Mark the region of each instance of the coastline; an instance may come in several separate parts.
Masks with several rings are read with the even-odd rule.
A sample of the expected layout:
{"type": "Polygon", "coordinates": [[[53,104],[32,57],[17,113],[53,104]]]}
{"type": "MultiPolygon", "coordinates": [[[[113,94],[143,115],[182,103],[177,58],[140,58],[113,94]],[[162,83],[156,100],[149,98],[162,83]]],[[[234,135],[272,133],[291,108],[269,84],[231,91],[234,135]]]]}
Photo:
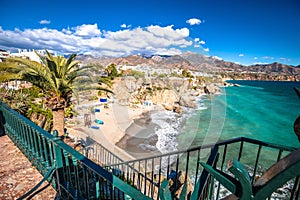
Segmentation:
{"type": "Polygon", "coordinates": [[[155,142],[158,140],[155,137],[154,130],[157,125],[151,121],[151,114],[157,112],[162,109],[160,106],[155,106],[151,109],[147,107],[143,106],[130,107],[121,105],[115,102],[108,102],[108,108],[104,108],[104,104],[99,105],[99,103],[95,101],[91,102],[86,102],[85,104],[81,104],[79,108],[77,108],[79,115],[75,120],[77,125],[67,125],[67,131],[69,136],[77,142],[79,141],[88,146],[88,138],[90,138],[102,145],[125,160],[131,160],[146,155],[149,151],[139,148],[138,144],[142,139],[155,142]],[[84,123],[84,114],[90,114],[91,120],[91,127],[85,126],[84,123]],[[103,124],[98,124],[93,120],[99,119],[105,123],[103,124]],[[100,112],[91,112],[91,108],[100,110],[100,112]],[[93,127],[98,127],[98,129],[91,128],[93,127]]]}
{"type": "MultiPolygon", "coordinates": [[[[118,94],[107,102],[91,101],[84,101],[75,108],[80,115],[74,119],[78,122],[75,126],[76,130],[68,127],[68,131],[72,137],[81,138],[84,142],[88,136],[98,143],[102,145],[114,153],[123,151],[128,159],[146,157],[155,154],[167,153],[177,151],[178,143],[175,138],[180,134],[186,120],[193,111],[199,108],[198,102],[206,92],[200,89],[194,90],[186,90],[188,86],[187,82],[176,91],[170,89],[158,90],[158,86],[146,84],[140,91],[139,87],[135,88],[140,93],[133,93],[129,99],[126,84],[122,81],[117,81],[115,86],[116,94],[118,94]],[[151,99],[149,104],[139,100],[141,94],[145,94],[150,95],[151,99]],[[87,114],[91,119],[91,127],[85,126],[85,120],[87,114]],[[98,120],[104,124],[100,124],[94,120],[98,120]],[[150,89],[154,93],[148,94],[150,89]],[[141,102],[137,104],[134,102],[141,102]]],[[[208,94],[216,94],[219,90],[219,85],[213,84],[209,84],[207,87],[208,94]]],[[[177,85],[179,80],[175,79],[172,83],[177,85]]]]}
{"type": "Polygon", "coordinates": [[[149,152],[151,155],[160,153],[158,149],[156,147],[156,143],[158,139],[157,135],[155,134],[155,130],[159,125],[153,122],[152,119],[152,114],[158,112],[160,112],[156,110],[152,110],[154,111],[148,111],[144,112],[136,118],[132,120],[134,121],[130,125],[125,131],[125,133],[123,137],[116,143],[116,145],[136,158],[140,158],[143,157],[148,156],[149,152]]]}

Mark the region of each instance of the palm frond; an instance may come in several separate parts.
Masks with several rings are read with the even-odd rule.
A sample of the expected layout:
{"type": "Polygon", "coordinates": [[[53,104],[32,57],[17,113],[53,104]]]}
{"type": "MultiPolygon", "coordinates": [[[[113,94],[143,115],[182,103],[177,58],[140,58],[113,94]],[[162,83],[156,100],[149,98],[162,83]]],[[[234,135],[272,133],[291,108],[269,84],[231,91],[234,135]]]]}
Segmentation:
{"type": "Polygon", "coordinates": [[[6,82],[16,80],[20,80],[21,78],[21,76],[19,74],[7,72],[1,72],[0,75],[0,82],[6,82]]]}
{"type": "Polygon", "coordinates": [[[50,51],[46,50],[45,50],[48,58],[51,60],[55,59],[54,58],[52,54],[48,52],[50,51]]]}
{"type": "Polygon", "coordinates": [[[101,85],[107,85],[110,89],[112,87],[112,83],[110,78],[106,77],[100,77],[98,81],[98,84],[101,85]]]}
{"type": "Polygon", "coordinates": [[[97,87],[98,92],[99,91],[102,91],[113,94],[115,93],[111,90],[107,88],[103,87],[97,87]]]}

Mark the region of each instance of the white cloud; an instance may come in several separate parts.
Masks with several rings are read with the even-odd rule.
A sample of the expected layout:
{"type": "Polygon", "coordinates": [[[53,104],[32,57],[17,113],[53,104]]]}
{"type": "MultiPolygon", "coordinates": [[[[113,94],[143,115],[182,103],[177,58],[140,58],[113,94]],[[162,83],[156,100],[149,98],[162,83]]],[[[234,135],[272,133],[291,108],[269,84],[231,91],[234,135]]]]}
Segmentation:
{"type": "Polygon", "coordinates": [[[185,28],[177,29],[173,29],[173,25],[168,26],[164,27],[161,27],[157,25],[151,25],[146,28],[147,31],[151,33],[155,36],[161,38],[167,38],[177,40],[183,39],[189,36],[189,29],[185,28]]]}
{"type": "Polygon", "coordinates": [[[179,29],[176,29],[175,31],[185,37],[188,37],[189,35],[189,29],[187,28],[183,28],[179,29]]]}
{"type": "Polygon", "coordinates": [[[224,60],[220,57],[218,56],[212,56],[212,58],[220,60],[224,60]]]}
{"type": "Polygon", "coordinates": [[[123,28],[131,28],[131,25],[122,24],[120,27],[123,28]]]}
{"type": "Polygon", "coordinates": [[[264,59],[269,59],[273,60],[274,58],[275,57],[265,56],[261,58],[264,59]]]}
{"type": "Polygon", "coordinates": [[[203,50],[207,52],[209,52],[209,48],[204,48],[203,50]]]}
{"type": "Polygon", "coordinates": [[[201,22],[201,20],[196,18],[192,18],[188,20],[186,20],[186,24],[187,23],[191,25],[199,25],[201,22]]]}
{"type": "Polygon", "coordinates": [[[45,19],[38,22],[41,24],[50,24],[52,22],[49,20],[45,20],[45,19]]]}
{"type": "Polygon", "coordinates": [[[21,30],[17,29],[13,30],[4,30],[0,26],[0,47],[6,49],[47,49],[55,51],[59,53],[80,53],[91,54],[106,56],[122,56],[132,54],[162,54],[169,55],[180,54],[183,48],[193,45],[193,42],[189,36],[189,29],[185,28],[175,29],[173,25],[164,27],[153,25],[142,28],[141,27],[116,31],[100,31],[97,24],[84,24],[76,27],[68,27],[61,30],[44,28],[40,29],[29,29],[21,30]]]}
{"type": "Polygon", "coordinates": [[[254,60],[257,60],[258,58],[259,57],[254,57],[254,60]]]}
{"type": "Polygon", "coordinates": [[[239,54],[239,57],[243,57],[245,55],[243,54],[239,54]]]}
{"type": "Polygon", "coordinates": [[[202,40],[199,39],[201,38],[194,38],[194,42],[198,43],[198,44],[202,45],[206,44],[206,42],[202,40]]]}
{"type": "Polygon", "coordinates": [[[261,65],[268,64],[270,63],[264,62],[256,62],[252,64],[255,65],[261,65]]]}
{"type": "Polygon", "coordinates": [[[290,58],[286,58],[283,57],[279,58],[279,60],[287,62],[285,61],[291,61],[291,59],[290,58]]]}
{"type": "Polygon", "coordinates": [[[78,26],[74,28],[75,32],[74,34],[80,36],[87,36],[91,37],[96,36],[100,36],[101,33],[99,29],[98,30],[98,25],[96,24],[90,25],[92,24],[82,24],[84,25],[78,26]]]}
{"type": "Polygon", "coordinates": [[[66,29],[62,29],[62,32],[68,34],[68,35],[72,34],[72,32],[69,27],[66,29]]]}
{"type": "Polygon", "coordinates": [[[200,48],[200,45],[199,44],[195,44],[194,47],[196,48],[200,48]]]}

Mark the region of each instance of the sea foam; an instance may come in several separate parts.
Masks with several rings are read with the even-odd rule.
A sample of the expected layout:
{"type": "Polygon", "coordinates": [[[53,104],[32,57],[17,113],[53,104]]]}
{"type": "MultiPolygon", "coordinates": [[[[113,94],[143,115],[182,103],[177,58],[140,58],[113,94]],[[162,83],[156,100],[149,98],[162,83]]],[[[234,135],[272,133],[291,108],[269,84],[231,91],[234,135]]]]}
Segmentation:
{"type": "Polygon", "coordinates": [[[163,111],[157,112],[151,115],[152,121],[154,123],[158,125],[155,128],[155,133],[158,137],[158,140],[156,144],[157,149],[162,153],[166,153],[173,152],[178,150],[177,148],[178,144],[176,140],[177,135],[181,134],[181,130],[185,123],[187,119],[193,115],[194,115],[196,110],[204,110],[208,108],[204,106],[204,104],[202,100],[203,96],[200,96],[200,97],[196,99],[196,103],[197,107],[195,109],[189,108],[183,108],[183,114],[181,114],[181,115],[171,111],[163,111]]]}

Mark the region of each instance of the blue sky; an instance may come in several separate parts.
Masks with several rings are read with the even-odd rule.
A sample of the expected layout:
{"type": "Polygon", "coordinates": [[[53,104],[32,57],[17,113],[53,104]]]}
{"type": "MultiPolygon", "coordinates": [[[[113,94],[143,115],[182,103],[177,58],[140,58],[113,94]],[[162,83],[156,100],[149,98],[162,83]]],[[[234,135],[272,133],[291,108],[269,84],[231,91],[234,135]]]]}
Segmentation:
{"type": "Polygon", "coordinates": [[[2,0],[0,10],[0,48],[14,51],[18,49],[48,49],[63,53],[81,53],[105,56],[123,56],[133,54],[159,54],[172,55],[190,51],[216,57],[225,60],[248,65],[258,63],[266,63],[279,62],[296,66],[300,64],[300,0],[294,0],[174,0],[170,1],[154,0],[100,1],[85,0],[61,1],[56,0],[46,1],[36,1],[2,0]]]}

